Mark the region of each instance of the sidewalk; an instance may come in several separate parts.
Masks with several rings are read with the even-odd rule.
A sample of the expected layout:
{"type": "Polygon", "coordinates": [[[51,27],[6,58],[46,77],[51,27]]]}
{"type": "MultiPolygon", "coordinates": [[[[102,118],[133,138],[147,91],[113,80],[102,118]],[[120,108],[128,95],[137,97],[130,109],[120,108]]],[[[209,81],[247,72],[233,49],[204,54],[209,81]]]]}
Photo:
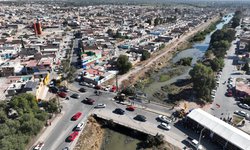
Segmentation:
{"type": "MultiPolygon", "coordinates": [[[[134,103],[133,106],[135,106],[137,108],[142,109],[146,111],[161,115],[164,115],[170,117],[172,113],[171,112],[159,111],[160,110],[165,110],[172,111],[168,108],[160,105],[153,104],[156,105],[153,107],[158,107],[157,111],[156,109],[154,109],[150,108],[150,103],[146,104],[141,103],[143,104],[141,105],[137,103],[134,103]]],[[[127,101],[126,102],[122,102],[122,104],[127,105],[131,105],[131,103],[127,101]]]]}
{"type": "Polygon", "coordinates": [[[57,124],[59,120],[60,120],[64,113],[64,111],[63,111],[59,114],[58,114],[51,119],[51,125],[49,126],[45,126],[35,138],[29,143],[28,148],[30,150],[32,150],[32,147],[38,143],[38,142],[42,142],[46,140],[46,139],[50,134],[51,132],[57,124]]]}

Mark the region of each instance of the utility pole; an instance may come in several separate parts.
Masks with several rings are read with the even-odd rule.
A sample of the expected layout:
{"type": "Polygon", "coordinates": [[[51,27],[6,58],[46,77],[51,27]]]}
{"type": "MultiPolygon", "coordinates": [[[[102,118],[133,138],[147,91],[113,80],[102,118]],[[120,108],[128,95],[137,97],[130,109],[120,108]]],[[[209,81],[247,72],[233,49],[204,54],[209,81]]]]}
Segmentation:
{"type": "Polygon", "coordinates": [[[199,139],[196,149],[198,150],[199,148],[202,135],[203,130],[206,129],[204,126],[200,133],[199,139]]]}
{"type": "Polygon", "coordinates": [[[118,74],[116,74],[116,88],[117,94],[119,92],[118,83],[118,74]]]}

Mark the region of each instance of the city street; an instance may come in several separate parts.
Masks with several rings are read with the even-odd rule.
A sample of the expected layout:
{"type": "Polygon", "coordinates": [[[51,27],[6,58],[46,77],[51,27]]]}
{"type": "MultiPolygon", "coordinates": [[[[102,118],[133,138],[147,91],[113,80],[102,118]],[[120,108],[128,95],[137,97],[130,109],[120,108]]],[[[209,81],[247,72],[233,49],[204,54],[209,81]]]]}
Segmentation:
{"type": "Polygon", "coordinates": [[[222,71],[222,75],[219,80],[219,85],[216,91],[215,97],[213,102],[209,111],[209,113],[217,117],[218,118],[227,118],[232,116],[235,110],[242,110],[250,114],[250,111],[248,110],[243,109],[238,106],[237,105],[234,97],[229,97],[225,96],[225,94],[227,90],[227,83],[225,84],[223,84],[223,82],[227,82],[229,77],[232,77],[234,80],[234,85],[235,83],[236,78],[241,77],[250,77],[247,75],[236,75],[233,73],[237,72],[236,66],[233,65],[234,58],[235,60],[236,58],[235,50],[236,48],[236,44],[235,44],[238,39],[237,39],[233,41],[231,46],[229,50],[227,52],[227,56],[224,60],[225,65],[222,71]],[[217,106],[219,105],[220,107],[217,106]]]}

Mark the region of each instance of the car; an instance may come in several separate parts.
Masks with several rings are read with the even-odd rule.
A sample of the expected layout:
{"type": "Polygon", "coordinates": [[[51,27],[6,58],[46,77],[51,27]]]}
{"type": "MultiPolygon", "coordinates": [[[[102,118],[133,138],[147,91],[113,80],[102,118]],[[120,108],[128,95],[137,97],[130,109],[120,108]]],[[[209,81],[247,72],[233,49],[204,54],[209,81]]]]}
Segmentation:
{"type": "Polygon", "coordinates": [[[77,112],[76,114],[72,116],[72,120],[78,120],[82,114],[81,112],[77,112]]]}
{"type": "Polygon", "coordinates": [[[66,86],[62,86],[58,88],[60,89],[59,90],[62,92],[68,92],[69,90],[66,86]]]}
{"type": "Polygon", "coordinates": [[[49,87],[54,87],[55,85],[54,81],[51,81],[49,85],[49,87]]]}
{"type": "Polygon", "coordinates": [[[87,98],[82,101],[82,102],[86,104],[93,105],[95,101],[96,100],[94,100],[90,98],[87,98]]]}
{"type": "Polygon", "coordinates": [[[130,111],[134,111],[135,110],[135,106],[130,105],[128,106],[127,106],[126,110],[130,111]]]}
{"type": "Polygon", "coordinates": [[[125,111],[124,110],[120,108],[117,108],[112,112],[120,115],[124,115],[125,113],[125,111]]]}
{"type": "Polygon", "coordinates": [[[106,106],[106,104],[99,103],[101,104],[97,104],[94,108],[105,108],[106,106]]]}
{"type": "Polygon", "coordinates": [[[96,85],[94,88],[97,90],[98,90],[102,89],[100,85],[96,85]]]}
{"type": "Polygon", "coordinates": [[[168,117],[163,115],[159,115],[158,118],[160,121],[170,124],[172,121],[172,120],[168,118],[168,117]]]}
{"type": "Polygon", "coordinates": [[[39,142],[33,149],[34,150],[42,150],[43,146],[44,148],[44,143],[43,142],[39,142]]]}
{"type": "Polygon", "coordinates": [[[146,117],[142,115],[138,115],[134,117],[134,119],[142,122],[146,122],[146,117]]]}
{"type": "Polygon", "coordinates": [[[86,93],[86,89],[84,88],[80,88],[79,91],[80,92],[84,93],[85,91],[86,93]]]}
{"type": "Polygon", "coordinates": [[[80,97],[80,95],[76,93],[75,93],[70,96],[73,98],[79,99],[80,97]]]}
{"type": "Polygon", "coordinates": [[[226,92],[226,94],[225,95],[229,97],[232,97],[233,96],[232,92],[226,92]]]}
{"type": "Polygon", "coordinates": [[[56,93],[60,90],[56,87],[51,87],[50,86],[49,91],[53,93],[56,93]]]}
{"type": "Polygon", "coordinates": [[[75,131],[69,135],[68,139],[70,142],[75,140],[75,139],[78,135],[78,131],[75,131]]]}
{"type": "Polygon", "coordinates": [[[83,128],[85,124],[84,122],[80,122],[82,123],[77,123],[79,124],[75,127],[75,131],[81,131],[83,128]]]}
{"type": "Polygon", "coordinates": [[[234,113],[240,116],[245,117],[247,116],[247,113],[243,111],[238,111],[237,109],[234,113]]]}
{"type": "Polygon", "coordinates": [[[231,88],[232,90],[233,86],[232,84],[228,84],[227,86],[230,90],[231,88]]]}
{"type": "Polygon", "coordinates": [[[69,150],[69,147],[65,147],[61,150],[69,150]]]}
{"type": "Polygon", "coordinates": [[[94,84],[90,83],[89,86],[90,88],[94,88],[96,86],[94,84]]]}
{"type": "Polygon", "coordinates": [[[167,123],[162,122],[159,126],[161,128],[166,130],[170,130],[171,128],[171,126],[167,123]]]}
{"type": "Polygon", "coordinates": [[[84,82],[79,82],[79,85],[84,86],[86,86],[86,83],[84,82]]]}
{"type": "Polygon", "coordinates": [[[199,144],[199,142],[193,138],[189,137],[186,138],[188,139],[184,140],[187,142],[196,149],[201,150],[203,149],[203,146],[199,144]]]}
{"type": "Polygon", "coordinates": [[[247,104],[241,103],[237,103],[239,107],[243,108],[244,109],[250,109],[250,108],[247,104]]]}
{"type": "Polygon", "coordinates": [[[67,97],[67,93],[63,92],[59,92],[58,95],[59,96],[62,98],[66,98],[67,97]]]}

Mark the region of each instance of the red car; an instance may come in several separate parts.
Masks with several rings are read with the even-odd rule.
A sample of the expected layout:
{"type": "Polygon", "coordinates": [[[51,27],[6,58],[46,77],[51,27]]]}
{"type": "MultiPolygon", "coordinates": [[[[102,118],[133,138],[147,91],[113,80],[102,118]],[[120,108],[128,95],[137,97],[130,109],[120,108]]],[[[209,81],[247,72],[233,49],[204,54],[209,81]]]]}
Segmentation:
{"type": "Polygon", "coordinates": [[[92,105],[95,103],[95,100],[94,100],[90,98],[86,98],[86,99],[82,101],[87,104],[92,105]]]}
{"type": "Polygon", "coordinates": [[[68,95],[64,92],[59,92],[58,95],[59,96],[62,98],[66,98],[67,96],[68,95]]]}
{"type": "Polygon", "coordinates": [[[129,106],[127,106],[126,110],[133,111],[135,110],[135,107],[131,105],[129,106]]]}
{"type": "Polygon", "coordinates": [[[72,115],[72,120],[77,120],[79,118],[81,118],[79,117],[83,114],[81,112],[77,112],[73,117],[72,115]]]}
{"type": "Polygon", "coordinates": [[[228,92],[227,91],[226,96],[231,97],[233,96],[232,92],[228,92]]]}
{"type": "Polygon", "coordinates": [[[69,137],[68,136],[68,140],[71,142],[72,141],[74,141],[74,140],[77,136],[78,135],[78,131],[73,131],[75,132],[71,133],[69,137]]]}

